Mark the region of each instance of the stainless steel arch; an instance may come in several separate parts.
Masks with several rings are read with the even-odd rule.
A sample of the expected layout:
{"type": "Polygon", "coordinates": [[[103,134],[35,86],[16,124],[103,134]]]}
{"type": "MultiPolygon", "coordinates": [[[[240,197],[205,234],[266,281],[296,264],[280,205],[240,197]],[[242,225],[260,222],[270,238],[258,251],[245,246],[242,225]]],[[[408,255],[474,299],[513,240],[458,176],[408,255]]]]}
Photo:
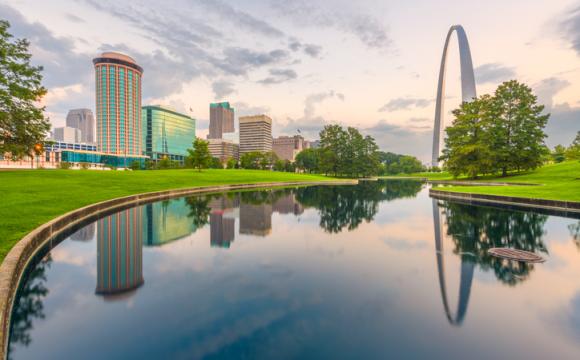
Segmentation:
{"type": "Polygon", "coordinates": [[[461,325],[467,312],[473,278],[475,263],[470,261],[466,261],[462,256],[461,266],[459,292],[459,297],[455,316],[452,315],[449,305],[447,293],[447,288],[445,278],[445,271],[443,253],[443,238],[442,234],[443,228],[441,220],[439,204],[437,199],[432,199],[433,203],[433,214],[437,261],[438,275],[441,295],[445,313],[450,324],[457,326],[461,325]]]}
{"type": "Polygon", "coordinates": [[[472,59],[468,40],[465,31],[461,25],[454,25],[449,29],[444,46],[440,68],[437,92],[433,139],[432,166],[439,166],[440,147],[440,143],[443,136],[443,131],[442,120],[444,116],[445,84],[446,62],[449,42],[453,33],[456,31],[459,45],[460,65],[461,77],[462,101],[467,102],[476,97],[476,89],[472,59]]]}

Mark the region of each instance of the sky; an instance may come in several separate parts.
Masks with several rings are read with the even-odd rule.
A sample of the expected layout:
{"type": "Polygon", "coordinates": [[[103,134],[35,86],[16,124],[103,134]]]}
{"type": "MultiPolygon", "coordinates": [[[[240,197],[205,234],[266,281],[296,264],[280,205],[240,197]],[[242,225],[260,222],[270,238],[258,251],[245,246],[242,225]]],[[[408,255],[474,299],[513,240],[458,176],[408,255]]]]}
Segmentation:
{"type": "MultiPolygon", "coordinates": [[[[43,102],[53,126],[63,126],[68,109],[95,107],[93,58],[105,51],[118,51],[131,55],[143,68],[143,104],[161,104],[189,114],[198,119],[197,136],[206,137],[210,102],[228,101],[236,108],[236,116],[265,113],[273,119],[273,136],[293,135],[300,131],[305,138],[315,140],[324,125],[336,123],[356,127],[364,134],[373,136],[382,150],[415,155],[425,162],[430,159],[437,79],[445,37],[450,26],[460,24],[465,28],[470,44],[475,70],[478,95],[492,92],[503,81],[515,79],[530,85],[551,115],[547,128],[549,146],[570,144],[580,128],[580,2],[568,0],[489,0],[485,1],[427,0],[362,0],[354,1],[292,0],[164,0],[125,1],[121,0],[0,0],[0,18],[11,22],[10,32],[16,37],[29,39],[34,64],[44,66],[44,84],[49,90],[43,102]]],[[[446,79],[447,95],[445,109],[449,111],[458,106],[461,97],[457,43],[454,38],[449,50],[446,79]]],[[[448,114],[445,120],[448,125],[453,118],[448,114]]]]}

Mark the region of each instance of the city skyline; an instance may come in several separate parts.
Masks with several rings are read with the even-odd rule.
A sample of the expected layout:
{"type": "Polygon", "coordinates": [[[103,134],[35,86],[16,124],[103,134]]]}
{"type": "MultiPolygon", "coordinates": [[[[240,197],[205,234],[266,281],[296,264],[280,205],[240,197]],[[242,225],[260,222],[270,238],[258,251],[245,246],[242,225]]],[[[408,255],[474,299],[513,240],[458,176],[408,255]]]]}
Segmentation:
{"type": "MultiPolygon", "coordinates": [[[[151,19],[144,15],[154,4],[129,5],[123,2],[63,1],[39,4],[27,0],[0,5],[4,17],[11,22],[14,35],[30,39],[33,62],[44,66],[45,83],[50,91],[44,102],[54,126],[63,126],[67,110],[75,108],[92,108],[94,92],[90,59],[105,50],[121,51],[135,58],[145,69],[143,84],[143,104],[159,103],[171,105],[184,113],[190,106],[199,120],[199,137],[206,137],[208,124],[207,103],[229,100],[239,116],[266,112],[273,120],[274,136],[295,134],[298,129],[308,138],[314,139],[323,125],[333,122],[356,127],[373,136],[384,150],[415,155],[425,162],[430,158],[438,67],[446,32],[455,22],[463,25],[469,37],[479,94],[489,93],[503,80],[516,78],[531,85],[553,116],[547,128],[549,146],[571,143],[580,115],[577,96],[580,79],[577,54],[578,20],[577,2],[564,0],[549,4],[539,1],[501,3],[494,1],[481,5],[447,1],[443,5],[417,1],[408,4],[364,2],[356,5],[345,3],[330,10],[321,2],[291,4],[275,1],[263,5],[253,2],[242,5],[225,2],[209,3],[202,0],[188,5],[178,0],[157,15],[159,33],[151,34],[151,19]],[[171,20],[189,17],[196,20],[196,25],[176,25],[171,20]],[[224,18],[224,32],[213,27],[211,20],[224,18]],[[92,30],[99,21],[110,24],[107,29],[92,30]],[[240,32],[224,34],[230,28],[241,28],[240,32]],[[422,31],[408,31],[416,26],[422,31]],[[487,26],[492,19],[495,27],[487,26]]],[[[460,97],[457,44],[450,43],[446,110],[456,108],[460,97]]],[[[446,125],[451,120],[446,112],[446,125]]]]}

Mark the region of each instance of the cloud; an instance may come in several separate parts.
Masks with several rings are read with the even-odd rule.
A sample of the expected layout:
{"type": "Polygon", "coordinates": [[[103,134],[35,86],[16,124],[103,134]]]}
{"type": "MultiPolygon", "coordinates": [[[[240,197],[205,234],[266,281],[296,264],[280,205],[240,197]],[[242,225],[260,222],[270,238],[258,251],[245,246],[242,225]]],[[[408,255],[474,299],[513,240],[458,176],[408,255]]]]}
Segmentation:
{"type": "Polygon", "coordinates": [[[430,105],[433,101],[432,99],[412,98],[396,98],[391,100],[380,108],[377,110],[380,112],[393,111],[402,110],[406,110],[412,108],[424,108],[430,105]]]}
{"type": "Polygon", "coordinates": [[[514,68],[505,66],[499,63],[488,63],[480,66],[474,69],[476,81],[478,84],[493,83],[497,83],[508,80],[516,75],[514,68]]]}
{"type": "Polygon", "coordinates": [[[272,3],[273,8],[279,16],[289,17],[296,25],[323,28],[333,28],[352,35],[359,39],[363,44],[370,48],[382,49],[386,49],[390,47],[392,42],[387,33],[385,28],[378,19],[370,15],[361,13],[356,11],[342,10],[333,3],[324,8],[320,7],[309,1],[303,0],[288,1],[282,0],[273,0],[272,3]]]}
{"type": "Polygon", "coordinates": [[[560,144],[567,146],[571,144],[575,137],[578,130],[580,130],[580,107],[572,107],[567,104],[563,104],[561,105],[557,105],[551,109],[551,115],[545,130],[548,136],[546,140],[547,145],[552,148],[556,145],[560,144]]]}
{"type": "Polygon", "coordinates": [[[538,103],[545,105],[547,111],[550,111],[553,106],[553,100],[554,96],[564,89],[572,84],[567,80],[554,77],[550,77],[534,85],[534,91],[538,98],[538,103]]]}
{"type": "Polygon", "coordinates": [[[222,99],[227,96],[236,92],[231,82],[224,80],[220,80],[213,82],[212,87],[213,92],[216,99],[222,99]]]}
{"type": "Polygon", "coordinates": [[[220,68],[228,73],[235,75],[246,75],[249,70],[269,65],[279,64],[280,63],[289,61],[290,57],[288,51],[279,49],[264,52],[262,51],[255,51],[250,49],[237,47],[230,47],[223,50],[224,58],[216,64],[220,68]]]}
{"type": "Polygon", "coordinates": [[[90,80],[93,73],[93,69],[90,56],[85,54],[79,54],[74,51],[74,39],[67,37],[57,37],[47,28],[43,25],[37,22],[32,23],[27,21],[20,12],[6,5],[0,4],[0,11],[2,18],[9,21],[11,26],[9,30],[16,38],[25,38],[29,40],[30,44],[30,50],[33,55],[32,59],[32,63],[36,65],[40,65],[44,67],[43,76],[43,84],[49,88],[67,86],[90,80]]]}
{"type": "Polygon", "coordinates": [[[236,116],[245,116],[261,114],[268,114],[271,110],[269,107],[265,106],[258,106],[250,105],[244,102],[236,102],[231,105],[235,108],[235,112],[236,116]]]}
{"type": "Polygon", "coordinates": [[[212,12],[220,16],[224,19],[231,21],[238,27],[270,37],[280,38],[286,35],[283,32],[264,21],[255,17],[249,13],[238,10],[234,8],[230,5],[218,0],[201,0],[199,3],[204,6],[205,10],[212,12]]]}
{"type": "Polygon", "coordinates": [[[269,69],[270,76],[266,78],[257,82],[267,85],[272,84],[277,84],[291,80],[296,79],[297,75],[295,71],[291,69],[269,69]]]}
{"type": "Polygon", "coordinates": [[[580,6],[579,6],[567,12],[563,21],[559,25],[563,38],[571,44],[571,48],[575,50],[580,55],[580,6]]]}
{"type": "Polygon", "coordinates": [[[369,134],[375,139],[381,150],[404,154],[412,155],[417,157],[423,161],[427,161],[430,157],[431,153],[432,139],[432,126],[420,125],[403,126],[391,123],[384,119],[382,119],[372,126],[361,130],[361,132],[369,134]]]}
{"type": "Polygon", "coordinates": [[[344,95],[331,89],[330,91],[311,94],[306,97],[304,101],[304,109],[302,117],[294,119],[289,117],[285,123],[281,124],[277,123],[275,128],[279,133],[288,135],[296,133],[298,129],[305,138],[310,139],[317,139],[320,131],[326,125],[331,123],[330,121],[320,116],[316,116],[316,109],[318,105],[325,101],[336,98],[341,101],[344,101],[344,95]]]}
{"type": "Polygon", "coordinates": [[[76,15],[70,13],[67,13],[66,15],[65,13],[65,17],[72,22],[77,23],[84,23],[85,21],[85,20],[76,15]]]}
{"type": "Polygon", "coordinates": [[[313,58],[318,58],[320,55],[322,51],[322,47],[318,45],[312,44],[303,44],[298,41],[294,39],[293,39],[288,46],[291,50],[295,52],[301,50],[307,55],[313,58]]]}

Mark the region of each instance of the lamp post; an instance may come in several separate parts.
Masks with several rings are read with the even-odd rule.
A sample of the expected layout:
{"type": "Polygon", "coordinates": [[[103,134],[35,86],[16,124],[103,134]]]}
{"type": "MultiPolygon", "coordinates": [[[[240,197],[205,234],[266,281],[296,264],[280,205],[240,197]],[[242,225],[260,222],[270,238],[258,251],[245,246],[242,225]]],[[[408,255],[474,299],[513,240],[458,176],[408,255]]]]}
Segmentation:
{"type": "MultiPolygon", "coordinates": [[[[38,143],[34,145],[34,152],[36,156],[36,161],[37,163],[36,167],[39,168],[39,157],[40,155],[43,151],[43,145],[40,143],[38,143]]],[[[32,167],[34,167],[33,164],[32,167]]]]}

